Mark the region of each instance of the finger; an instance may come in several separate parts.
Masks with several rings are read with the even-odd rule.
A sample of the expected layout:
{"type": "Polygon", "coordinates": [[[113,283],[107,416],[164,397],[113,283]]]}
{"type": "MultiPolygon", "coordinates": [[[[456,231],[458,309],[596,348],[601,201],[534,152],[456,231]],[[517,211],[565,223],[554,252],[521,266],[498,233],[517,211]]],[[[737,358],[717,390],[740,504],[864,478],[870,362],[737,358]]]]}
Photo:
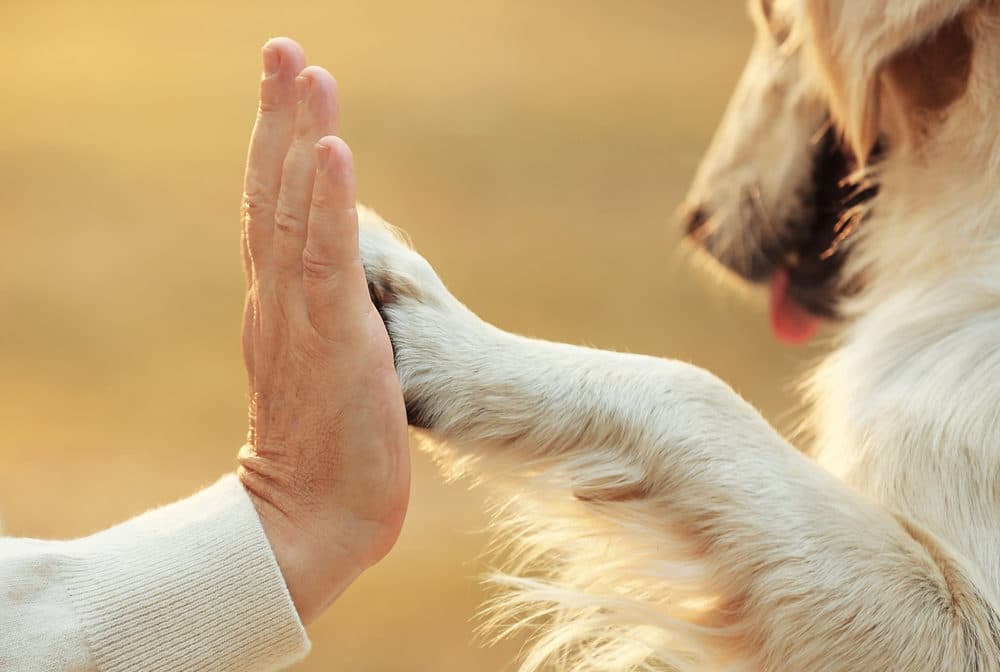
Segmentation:
{"type": "Polygon", "coordinates": [[[339,137],[324,137],[316,146],[318,168],[308,222],[308,235],[302,258],[305,296],[311,322],[320,333],[328,337],[334,337],[352,324],[352,320],[371,305],[359,252],[354,163],[350,149],[339,137]]]}
{"type": "Polygon", "coordinates": [[[293,141],[284,162],[281,186],[275,218],[273,253],[278,295],[290,310],[297,304],[304,309],[302,290],[302,256],[307,233],[307,225],[316,169],[316,153],[314,146],[320,138],[332,132],[337,123],[338,103],[335,80],[327,71],[319,67],[314,66],[304,69],[295,82],[299,100],[293,141]]]}
{"type": "Polygon", "coordinates": [[[305,65],[305,56],[301,48],[291,39],[278,37],[268,41],[262,49],[264,72],[260,85],[260,99],[258,112],[251,138],[245,175],[242,214],[245,271],[250,284],[253,265],[258,273],[268,274],[269,270],[275,213],[281,182],[282,166],[294,133],[296,107],[295,78],[305,65]]]}

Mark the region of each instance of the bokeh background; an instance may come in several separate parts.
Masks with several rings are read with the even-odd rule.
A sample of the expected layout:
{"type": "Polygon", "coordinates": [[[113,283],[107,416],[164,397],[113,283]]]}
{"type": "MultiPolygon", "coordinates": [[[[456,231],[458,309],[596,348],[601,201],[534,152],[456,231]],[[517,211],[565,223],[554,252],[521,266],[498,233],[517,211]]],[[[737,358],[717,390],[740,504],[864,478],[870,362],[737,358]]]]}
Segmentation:
{"type": "MultiPolygon", "coordinates": [[[[238,337],[242,295],[237,213],[245,145],[254,114],[260,46],[269,35],[291,34],[338,77],[343,100],[345,136],[357,157],[361,198],[408,231],[457,296],[489,320],[512,330],[546,338],[683,358],[718,372],[783,429],[794,419],[792,386],[810,354],[778,348],[768,334],[762,296],[717,282],[680,246],[673,216],[748,52],[752,30],[736,0],[340,0],[228,1],[41,0],[0,3],[0,59],[5,65],[0,124],[0,509],[7,533],[49,538],[82,536],[147,508],[188,494],[231,468],[245,429],[245,392],[238,337]]],[[[509,669],[517,643],[484,650],[473,639],[485,537],[480,493],[442,483],[428,459],[417,456],[411,512],[395,554],[365,575],[311,631],[315,653],[299,670],[485,672],[509,669]]]]}

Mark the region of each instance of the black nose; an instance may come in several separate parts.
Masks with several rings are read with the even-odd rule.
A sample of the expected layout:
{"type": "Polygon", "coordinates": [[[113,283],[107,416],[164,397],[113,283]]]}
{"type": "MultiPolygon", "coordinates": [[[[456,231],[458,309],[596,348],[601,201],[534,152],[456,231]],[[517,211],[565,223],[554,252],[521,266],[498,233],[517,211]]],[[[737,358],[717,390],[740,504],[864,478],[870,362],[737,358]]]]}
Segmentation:
{"type": "Polygon", "coordinates": [[[691,208],[686,214],[685,230],[687,235],[699,239],[702,234],[702,229],[709,219],[710,215],[709,211],[705,208],[701,206],[691,208]]]}

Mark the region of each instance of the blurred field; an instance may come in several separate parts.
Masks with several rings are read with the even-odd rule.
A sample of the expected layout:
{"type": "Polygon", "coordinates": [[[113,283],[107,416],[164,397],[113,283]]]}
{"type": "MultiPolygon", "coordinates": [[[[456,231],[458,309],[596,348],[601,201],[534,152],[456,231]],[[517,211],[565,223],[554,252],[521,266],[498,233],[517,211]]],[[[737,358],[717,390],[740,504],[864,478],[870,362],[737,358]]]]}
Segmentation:
{"type": "MultiPolygon", "coordinates": [[[[88,533],[149,507],[186,495],[230,468],[244,433],[244,379],[237,347],[242,284],[237,247],[237,208],[246,137],[254,114],[259,47],[269,35],[291,34],[338,77],[344,103],[344,134],[358,158],[361,197],[408,231],[458,296],[492,322],[535,336],[685,358],[718,372],[783,427],[791,417],[789,388],[803,356],[771,344],[759,296],[727,290],[698,272],[677,245],[672,218],[749,48],[750,31],[738,2],[665,0],[538,0],[355,0],[351,2],[95,2],[21,2],[0,4],[6,86],[0,111],[0,205],[0,510],[8,533],[60,538],[88,533]]],[[[482,649],[472,642],[484,524],[478,494],[442,485],[425,457],[417,457],[412,509],[396,553],[359,582],[312,631],[314,654],[300,670],[483,672],[506,669],[515,647],[482,649]]]]}

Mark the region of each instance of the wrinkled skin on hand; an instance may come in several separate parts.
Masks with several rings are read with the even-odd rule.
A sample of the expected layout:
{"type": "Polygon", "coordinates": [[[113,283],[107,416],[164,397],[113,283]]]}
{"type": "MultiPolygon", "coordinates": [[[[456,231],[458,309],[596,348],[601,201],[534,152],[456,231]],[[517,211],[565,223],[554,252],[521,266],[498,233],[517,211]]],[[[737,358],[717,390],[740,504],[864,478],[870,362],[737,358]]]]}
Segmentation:
{"type": "Polygon", "coordinates": [[[336,136],[339,106],[335,82],[323,68],[305,66],[305,55],[295,42],[277,37],[264,46],[259,110],[249,149],[242,212],[243,255],[248,287],[243,326],[243,350],[250,390],[248,442],[240,451],[238,475],[253,500],[303,623],[315,619],[358,575],[390,551],[399,533],[408,503],[410,470],[405,412],[386,330],[370,299],[359,254],[354,169],[350,149],[336,136]]]}

